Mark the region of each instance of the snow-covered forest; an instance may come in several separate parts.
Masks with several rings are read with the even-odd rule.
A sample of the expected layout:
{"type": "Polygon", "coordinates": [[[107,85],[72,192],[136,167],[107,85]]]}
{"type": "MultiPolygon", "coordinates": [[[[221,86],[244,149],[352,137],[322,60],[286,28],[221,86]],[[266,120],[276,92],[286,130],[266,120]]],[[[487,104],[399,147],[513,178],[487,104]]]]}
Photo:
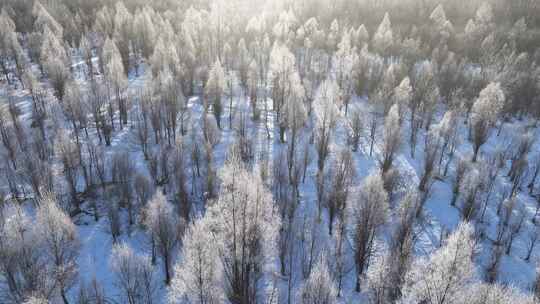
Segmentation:
{"type": "Polygon", "coordinates": [[[540,303],[540,0],[0,0],[0,304],[57,304],[186,304],[292,304],[525,304],[540,303]]]}

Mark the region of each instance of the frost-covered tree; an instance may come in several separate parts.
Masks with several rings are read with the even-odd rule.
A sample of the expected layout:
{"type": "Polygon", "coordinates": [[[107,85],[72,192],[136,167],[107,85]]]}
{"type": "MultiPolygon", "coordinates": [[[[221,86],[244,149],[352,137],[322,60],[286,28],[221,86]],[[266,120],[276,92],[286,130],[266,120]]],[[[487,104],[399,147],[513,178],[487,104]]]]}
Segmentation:
{"type": "Polygon", "coordinates": [[[103,48],[104,73],[109,91],[109,109],[108,109],[112,127],[114,131],[114,112],[112,104],[112,97],[114,96],[117,102],[117,106],[120,116],[120,126],[127,124],[127,113],[128,113],[126,96],[124,96],[124,91],[127,87],[128,84],[127,79],[119,50],[113,40],[107,39],[103,48]]]}
{"type": "Polygon", "coordinates": [[[139,110],[134,114],[135,128],[135,133],[136,139],[141,148],[142,152],[146,161],[149,159],[149,145],[151,128],[150,117],[150,110],[152,99],[151,92],[141,92],[139,96],[139,110]]]}
{"type": "Polygon", "coordinates": [[[535,269],[536,271],[536,275],[533,288],[534,296],[537,300],[540,299],[540,266],[538,265],[537,264],[535,269]]]}
{"type": "Polygon", "coordinates": [[[456,148],[457,148],[459,141],[458,130],[459,132],[458,121],[458,113],[454,110],[448,110],[444,115],[441,121],[435,126],[433,130],[438,138],[439,144],[440,146],[439,151],[440,155],[438,161],[438,169],[440,174],[442,167],[444,159],[446,158],[446,163],[444,173],[446,175],[447,170],[454,157],[456,148]]]}
{"type": "Polygon", "coordinates": [[[78,212],[80,209],[80,203],[77,194],[77,184],[81,176],[81,164],[82,160],[80,152],[82,148],[78,144],[70,140],[65,133],[60,133],[56,140],[55,145],[57,149],[57,153],[62,162],[62,164],[64,171],[64,178],[67,183],[72,206],[74,211],[78,212]]]}
{"type": "Polygon", "coordinates": [[[94,30],[99,33],[103,36],[112,37],[114,30],[114,11],[108,6],[104,6],[96,12],[94,30]]]}
{"type": "Polygon", "coordinates": [[[152,66],[152,73],[154,77],[157,76],[160,71],[168,70],[172,73],[177,77],[179,77],[181,73],[180,68],[180,60],[177,47],[175,45],[171,45],[167,42],[166,37],[160,36],[158,37],[153,50],[152,54],[149,59],[152,66]]]}
{"type": "Polygon", "coordinates": [[[200,119],[202,120],[202,131],[205,143],[207,143],[208,144],[210,148],[214,148],[219,142],[221,137],[221,132],[217,125],[217,123],[215,117],[209,114],[207,114],[204,118],[200,119]]]}
{"type": "Polygon", "coordinates": [[[348,107],[353,94],[354,83],[353,70],[358,60],[357,50],[352,45],[350,32],[345,32],[339,44],[336,52],[333,57],[333,66],[336,72],[336,77],[338,85],[342,94],[342,102],[345,107],[345,116],[348,112],[348,107]]]}
{"type": "Polygon", "coordinates": [[[117,244],[113,247],[110,259],[110,267],[113,271],[115,276],[115,283],[117,287],[121,291],[123,301],[130,304],[155,303],[157,288],[157,277],[154,269],[148,256],[142,255],[135,252],[129,245],[124,243],[117,244]]]}
{"type": "Polygon", "coordinates": [[[354,108],[347,122],[348,126],[348,142],[352,147],[352,151],[355,152],[358,150],[361,138],[364,133],[364,126],[366,122],[364,122],[365,116],[361,110],[357,108],[354,108]]]}
{"type": "Polygon", "coordinates": [[[438,303],[442,304],[449,303],[455,303],[454,299],[459,298],[460,294],[474,281],[476,272],[472,257],[475,251],[474,244],[475,245],[473,227],[469,224],[462,222],[448,238],[445,245],[437,250],[427,258],[419,258],[412,266],[410,270],[406,275],[405,284],[402,291],[402,303],[438,303]]]}
{"type": "Polygon", "coordinates": [[[383,285],[389,289],[383,292],[387,295],[381,299],[384,301],[386,297],[392,301],[396,301],[401,295],[401,289],[405,279],[405,275],[411,266],[414,256],[413,252],[416,235],[414,225],[420,211],[420,207],[422,198],[416,191],[409,191],[401,201],[397,214],[398,220],[392,232],[387,255],[387,267],[383,274],[385,277],[383,285]]]}
{"type": "Polygon", "coordinates": [[[478,50],[477,48],[487,35],[489,35],[493,30],[495,26],[493,9],[490,3],[484,1],[479,7],[476,12],[474,19],[469,19],[465,27],[464,32],[464,39],[466,43],[471,47],[467,49],[469,56],[478,56],[478,50]]]}
{"type": "Polygon", "coordinates": [[[499,116],[504,106],[505,100],[505,95],[501,87],[500,83],[491,83],[481,91],[479,96],[474,103],[472,109],[471,124],[473,144],[474,147],[473,162],[475,162],[479,151],[481,147],[487,140],[489,136],[491,128],[496,124],[499,116]]]}
{"type": "MultiPolygon", "coordinates": [[[[234,72],[229,71],[226,74],[225,81],[226,85],[225,90],[225,94],[228,101],[228,112],[229,129],[233,129],[233,123],[235,119],[235,115],[237,111],[234,107],[234,103],[235,91],[237,87],[238,78],[234,72]]],[[[241,116],[240,120],[242,120],[243,114],[242,112],[240,115],[241,116]]]]}
{"type": "Polygon", "coordinates": [[[247,87],[248,73],[249,66],[250,62],[249,53],[247,48],[245,39],[241,38],[238,43],[237,48],[237,54],[235,55],[236,59],[236,65],[238,72],[241,85],[245,88],[247,87]]]}
{"type": "Polygon", "coordinates": [[[506,304],[517,303],[530,304],[535,303],[534,296],[522,292],[512,286],[504,286],[497,284],[479,283],[475,283],[466,287],[464,291],[456,295],[454,299],[449,299],[452,303],[465,304],[465,303],[476,304],[490,303],[497,304],[506,304]]]}
{"type": "Polygon", "coordinates": [[[538,155],[531,160],[532,163],[531,168],[532,166],[530,181],[527,186],[529,189],[529,194],[533,194],[532,193],[535,188],[536,183],[537,179],[540,174],[540,155],[538,155]]]}
{"type": "Polygon", "coordinates": [[[32,13],[35,17],[34,26],[34,30],[40,33],[44,33],[46,26],[59,38],[63,37],[63,28],[58,22],[41,3],[38,1],[33,3],[35,4],[32,9],[32,13]]]}
{"type": "Polygon", "coordinates": [[[349,199],[349,195],[356,173],[353,156],[349,149],[344,149],[338,153],[335,161],[329,169],[330,173],[330,187],[326,204],[329,214],[329,231],[332,236],[334,222],[337,215],[340,222],[344,222],[344,213],[346,208],[346,204],[349,199]]]}
{"type": "Polygon", "coordinates": [[[335,51],[337,45],[339,40],[340,25],[338,20],[336,19],[335,19],[331,22],[329,31],[326,38],[326,48],[332,52],[335,51]]]}
{"type": "Polygon", "coordinates": [[[451,205],[454,207],[458,198],[461,193],[462,186],[464,181],[467,174],[471,169],[471,164],[469,160],[463,158],[459,158],[456,165],[454,177],[452,181],[452,193],[453,193],[451,201],[451,205]]]}
{"type": "Polygon", "coordinates": [[[494,155],[487,157],[485,161],[485,165],[480,167],[480,171],[482,187],[483,196],[481,206],[482,204],[482,210],[480,214],[480,222],[484,222],[484,218],[488,206],[491,201],[492,195],[496,185],[497,179],[501,170],[500,163],[503,154],[501,150],[498,150],[492,154],[494,155]]]}
{"type": "MultiPolygon", "coordinates": [[[[510,168],[507,174],[507,176],[512,184],[511,195],[516,194],[518,190],[520,190],[525,178],[524,175],[529,175],[529,160],[528,155],[534,144],[535,137],[524,129],[519,135],[514,135],[514,139],[503,155],[501,151],[503,157],[510,160],[510,168]]],[[[502,170],[502,165],[498,168],[502,170]]]]}
{"type": "Polygon", "coordinates": [[[81,51],[82,56],[86,66],[87,78],[88,79],[93,79],[94,75],[94,71],[93,56],[94,56],[93,49],[93,43],[89,35],[82,35],[81,40],[79,48],[81,51]]]}
{"type": "Polygon", "coordinates": [[[356,291],[360,291],[360,283],[365,270],[375,249],[374,244],[375,238],[378,234],[382,226],[386,221],[389,206],[388,197],[380,172],[374,172],[364,179],[360,187],[360,193],[349,205],[348,225],[350,232],[354,253],[354,258],[356,266],[356,291]]]}
{"type": "Polygon", "coordinates": [[[322,255],[314,267],[309,276],[299,291],[299,302],[306,304],[330,304],[337,303],[337,292],[335,284],[328,268],[325,255],[322,255]]]}
{"type": "Polygon", "coordinates": [[[275,37],[279,40],[285,42],[289,39],[291,35],[294,35],[294,30],[293,30],[295,26],[298,22],[297,18],[292,10],[284,10],[279,14],[279,18],[277,22],[273,27],[272,31],[275,37]]]}
{"type": "Polygon", "coordinates": [[[289,178],[292,183],[293,171],[295,164],[299,133],[306,123],[307,117],[307,112],[304,105],[305,97],[305,92],[304,88],[300,82],[299,76],[296,72],[291,78],[291,93],[287,95],[279,120],[280,141],[283,142],[287,141],[288,145],[288,156],[287,154],[288,161],[289,178]]]}
{"type": "Polygon", "coordinates": [[[427,131],[431,124],[435,108],[438,101],[438,91],[435,74],[435,67],[431,61],[427,61],[420,64],[414,71],[413,77],[411,78],[413,90],[412,98],[409,100],[410,120],[411,129],[410,136],[411,156],[414,157],[415,153],[419,129],[420,130],[424,125],[427,131]]]}
{"type": "MultiPolygon", "coordinates": [[[[232,59],[233,55],[231,54],[233,53],[231,45],[230,45],[227,41],[223,47],[223,50],[221,55],[221,59],[226,70],[229,70],[233,68],[232,63],[233,60],[232,59]]],[[[245,46],[245,41],[243,46],[244,48],[245,46]]],[[[245,58],[241,60],[246,60],[245,58]]],[[[245,54],[241,54],[244,55],[245,57],[245,54]]]]}
{"type": "Polygon", "coordinates": [[[385,13],[383,19],[377,29],[377,30],[373,36],[372,41],[374,48],[378,52],[383,55],[388,55],[393,44],[393,33],[390,18],[388,13],[385,13]]]}
{"type": "Polygon", "coordinates": [[[168,202],[165,196],[159,191],[157,191],[153,198],[149,202],[145,210],[145,219],[144,223],[150,233],[158,253],[162,260],[163,266],[163,271],[165,274],[165,283],[169,286],[172,276],[171,266],[172,266],[174,252],[180,238],[181,224],[172,204],[168,202]]]}
{"type": "Polygon", "coordinates": [[[201,143],[202,145],[202,149],[200,149],[193,147],[192,152],[192,159],[196,162],[200,162],[196,166],[198,171],[201,161],[204,168],[204,174],[202,175],[205,179],[203,189],[206,199],[214,199],[217,195],[217,174],[214,162],[213,149],[215,145],[211,142],[212,138],[216,144],[219,139],[220,133],[214,118],[215,117],[207,115],[204,121],[205,126],[203,127],[204,139],[201,143]]]}
{"type": "Polygon", "coordinates": [[[115,6],[115,12],[113,20],[114,30],[112,37],[117,45],[120,56],[121,59],[119,63],[123,64],[123,69],[118,72],[124,72],[124,76],[128,74],[130,69],[130,54],[133,38],[133,24],[134,20],[133,16],[125,6],[123,2],[117,2],[115,6]]]}
{"type": "Polygon", "coordinates": [[[280,133],[280,141],[284,143],[285,141],[285,132],[289,130],[288,137],[290,138],[290,142],[293,146],[293,153],[297,134],[300,129],[304,125],[307,115],[304,104],[305,96],[305,90],[302,84],[298,73],[294,72],[289,78],[288,88],[289,92],[286,94],[281,107],[281,111],[279,119],[280,133]]]}
{"type": "Polygon", "coordinates": [[[11,166],[11,169],[16,170],[18,166],[17,161],[19,158],[18,152],[20,148],[18,142],[15,128],[10,123],[7,110],[3,109],[4,110],[0,110],[0,135],[2,145],[5,151],[4,156],[6,160],[6,165],[7,167],[11,166]]]}
{"type": "Polygon", "coordinates": [[[151,7],[145,6],[143,9],[136,12],[134,18],[133,22],[134,40],[134,47],[139,54],[144,58],[149,59],[152,54],[155,43],[156,33],[156,28],[152,19],[152,15],[155,13],[151,7]]]}
{"type": "Polygon", "coordinates": [[[26,61],[23,50],[19,42],[18,37],[15,31],[16,30],[14,22],[7,12],[6,8],[2,8],[0,15],[0,67],[9,85],[13,82],[10,76],[11,71],[15,73],[22,83],[22,76],[26,68],[26,61]],[[15,69],[10,68],[12,61],[15,65],[15,69]]]}
{"type": "Polygon", "coordinates": [[[360,96],[366,93],[366,90],[369,90],[368,85],[370,73],[370,66],[373,61],[374,57],[369,53],[367,43],[359,51],[357,63],[355,67],[354,73],[355,87],[355,93],[360,96]]]}
{"type": "Polygon", "coordinates": [[[107,229],[108,231],[111,235],[113,243],[116,244],[121,233],[122,227],[120,216],[119,208],[119,204],[115,202],[110,202],[107,206],[107,215],[108,225],[107,229]]]}
{"type": "Polygon", "coordinates": [[[38,297],[34,296],[31,296],[22,303],[25,304],[47,304],[50,302],[45,298],[38,297]]]}
{"type": "Polygon", "coordinates": [[[175,143],[176,145],[171,153],[172,173],[172,180],[169,180],[169,185],[175,193],[174,199],[177,209],[178,214],[187,222],[189,221],[192,208],[192,203],[189,195],[187,177],[187,150],[183,141],[180,139],[175,143]]]}
{"type": "Polygon", "coordinates": [[[205,86],[205,107],[208,108],[211,104],[212,108],[212,112],[216,120],[218,128],[222,129],[221,128],[221,115],[223,111],[223,107],[221,99],[226,87],[225,78],[225,73],[222,67],[220,60],[217,60],[212,67],[209,73],[209,76],[205,86]]]}
{"type": "Polygon", "coordinates": [[[369,155],[372,156],[373,154],[373,150],[378,131],[379,126],[378,117],[377,113],[374,111],[370,113],[369,122],[369,132],[370,150],[369,155]]]}
{"type": "Polygon", "coordinates": [[[333,236],[330,249],[332,259],[329,263],[332,274],[337,286],[337,296],[341,297],[343,294],[344,283],[346,282],[346,277],[354,268],[354,263],[348,246],[348,242],[346,226],[347,222],[345,218],[342,218],[338,223],[336,231],[333,236]]]}
{"type": "Polygon", "coordinates": [[[63,109],[67,119],[71,124],[73,133],[75,136],[76,143],[79,144],[80,140],[80,135],[81,129],[86,128],[87,122],[87,117],[85,112],[84,103],[84,96],[81,91],[79,86],[76,82],[72,81],[67,84],[62,104],[63,109]]]}
{"type": "MultiPolygon", "coordinates": [[[[312,64],[318,61],[316,57],[315,52],[317,47],[323,47],[325,40],[325,34],[323,30],[319,29],[319,22],[316,17],[312,17],[307,20],[297,31],[296,36],[299,42],[302,41],[303,45],[306,49],[305,53],[300,53],[299,56],[306,59],[300,61],[299,69],[303,75],[312,68],[312,64]]],[[[334,45],[332,48],[336,46],[334,45]]]]}
{"type": "MultiPolygon", "coordinates": [[[[407,1],[341,0],[281,1],[217,0],[153,1],[81,0],[3,0],[0,5],[0,75],[7,86],[0,103],[0,145],[0,303],[11,304],[29,302],[103,304],[107,301],[154,304],[166,292],[171,303],[202,303],[353,302],[431,304],[529,303],[530,299],[510,288],[492,284],[506,265],[505,253],[531,262],[537,254],[540,235],[534,224],[540,213],[539,183],[540,167],[534,124],[517,122],[512,115],[532,121],[540,112],[540,52],[535,49],[540,20],[537,0],[407,1]],[[445,226],[440,231],[440,249],[413,264],[420,236],[432,232],[423,213],[435,180],[447,176],[450,204],[463,220],[475,223],[477,239],[485,249],[473,262],[483,264],[486,284],[471,276],[459,278],[460,263],[445,263],[450,248],[466,248],[468,244],[448,245],[445,226]],[[111,251],[122,267],[109,269],[118,294],[105,295],[97,282],[77,280],[77,263],[87,263],[67,248],[65,267],[53,259],[54,243],[78,230],[68,218],[82,222],[90,221],[111,233],[114,245],[126,238],[134,249],[116,247],[111,251]],[[378,171],[356,186],[355,171],[366,168],[355,158],[366,143],[378,171]],[[406,185],[411,175],[400,167],[402,137],[409,139],[418,185],[406,185]],[[58,221],[64,223],[52,233],[43,212],[53,190],[58,200],[58,221]],[[132,233],[138,224],[147,231],[149,259],[138,254],[132,233]],[[470,164],[467,147],[459,147],[467,129],[478,164],[470,164]],[[153,293],[151,284],[161,275],[172,287],[153,293]],[[472,19],[458,28],[451,25],[473,11],[472,19]],[[223,114],[228,116],[229,130],[221,134],[223,114]],[[484,155],[480,152],[491,140],[497,145],[484,155]],[[130,149],[118,152],[112,145],[125,143],[130,149]],[[501,136],[495,140],[490,133],[497,127],[501,136]],[[520,134],[507,143],[508,133],[520,134]],[[130,123],[129,131],[114,132],[130,123]],[[362,290],[362,294],[351,294],[353,288],[362,290]],[[153,273],[149,261],[160,269],[153,273]]],[[[534,278],[526,275],[524,283],[533,283],[534,278]]]]}
{"type": "Polygon", "coordinates": [[[23,73],[22,80],[26,88],[30,93],[31,97],[32,113],[32,117],[33,123],[39,130],[41,134],[42,140],[46,140],[46,119],[49,114],[50,110],[49,104],[47,101],[48,96],[47,91],[41,83],[37,79],[32,71],[28,70],[23,73]]]}
{"type": "Polygon", "coordinates": [[[265,187],[259,174],[250,173],[243,166],[236,156],[232,155],[220,172],[221,186],[220,194],[216,203],[209,207],[206,214],[210,219],[210,229],[214,232],[218,255],[223,267],[225,291],[225,296],[233,303],[245,303],[257,301],[261,296],[262,285],[266,276],[270,274],[277,260],[277,242],[280,226],[280,218],[270,192],[265,187]]]}
{"type": "Polygon", "coordinates": [[[432,12],[429,17],[429,18],[433,25],[435,30],[432,38],[434,43],[446,43],[450,39],[454,32],[454,28],[451,22],[447,19],[445,11],[443,5],[439,4],[432,12]]]}
{"type": "Polygon", "coordinates": [[[296,60],[295,56],[287,47],[287,46],[276,42],[272,48],[269,60],[269,78],[272,84],[272,88],[271,92],[273,104],[273,109],[278,114],[278,119],[282,112],[282,108],[289,98],[290,95],[295,93],[295,90],[298,89],[299,78],[295,64],[296,60]]]}
{"type": "Polygon", "coordinates": [[[460,193],[462,197],[462,203],[461,210],[462,216],[464,221],[468,221],[474,218],[478,210],[478,199],[481,194],[482,180],[479,175],[479,171],[473,168],[473,169],[468,171],[464,178],[463,182],[461,186],[460,193]]]}
{"type": "Polygon", "coordinates": [[[462,68],[462,64],[458,60],[457,54],[449,51],[445,58],[440,65],[437,78],[438,85],[440,92],[441,97],[447,102],[454,103],[459,96],[458,93],[462,94],[459,90],[460,85],[462,80],[460,74],[460,69],[462,68]]]}
{"type": "Polygon", "coordinates": [[[323,245],[321,241],[322,239],[322,234],[318,232],[320,232],[321,225],[318,224],[316,217],[309,216],[305,216],[302,220],[300,235],[299,256],[300,254],[300,264],[302,276],[303,279],[307,279],[312,270],[314,265],[319,257],[320,256],[323,245]]]}
{"type": "Polygon", "coordinates": [[[381,104],[385,114],[388,112],[394,101],[392,97],[394,89],[398,85],[397,80],[399,67],[397,63],[391,63],[382,73],[380,81],[374,96],[372,97],[376,105],[381,104]]]}
{"type": "Polygon", "coordinates": [[[69,62],[69,58],[64,48],[62,39],[58,37],[46,26],[43,35],[43,40],[40,53],[40,61],[43,65],[44,69],[52,84],[57,98],[62,99],[64,93],[65,85],[70,75],[67,66],[69,62]]]}
{"type": "Polygon", "coordinates": [[[187,105],[187,101],[183,93],[180,83],[175,79],[173,74],[166,68],[165,70],[159,71],[157,76],[154,80],[153,87],[153,97],[150,101],[150,103],[158,103],[153,105],[157,116],[153,124],[160,124],[167,139],[168,144],[172,144],[177,138],[177,132],[178,126],[181,134],[184,135],[187,133],[187,122],[190,118],[190,111],[187,105]]]}
{"type": "Polygon", "coordinates": [[[259,74],[259,68],[256,61],[252,60],[248,67],[247,78],[247,89],[251,108],[252,112],[252,120],[257,121],[260,117],[260,111],[258,108],[258,102],[259,100],[258,95],[259,83],[260,79],[259,74]]]}
{"type": "Polygon", "coordinates": [[[202,55],[202,53],[199,49],[199,42],[200,40],[198,36],[201,31],[200,17],[197,11],[191,7],[185,12],[185,18],[180,27],[180,32],[177,36],[175,43],[181,65],[186,69],[185,78],[183,82],[185,92],[193,95],[194,86],[194,82],[196,74],[197,63],[198,56],[202,55]]]}
{"type": "MultiPolygon", "coordinates": [[[[52,192],[54,189],[51,166],[47,163],[47,159],[43,155],[48,149],[38,141],[40,147],[37,151],[27,151],[22,155],[21,168],[18,168],[23,171],[22,178],[27,187],[31,187],[31,189],[36,198],[41,198],[47,191],[52,192]]],[[[35,141],[38,138],[34,138],[35,141]]]]}
{"type": "Polygon", "coordinates": [[[401,144],[401,127],[399,115],[399,110],[397,105],[393,105],[390,110],[385,119],[384,128],[384,140],[382,150],[382,159],[380,160],[380,164],[383,174],[387,172],[392,166],[392,164],[401,144]]]}
{"type": "Polygon", "coordinates": [[[329,154],[329,147],[335,125],[339,116],[340,98],[340,92],[338,84],[333,80],[326,80],[319,86],[319,91],[315,99],[313,106],[314,107],[315,121],[316,147],[318,155],[318,168],[321,173],[323,170],[326,159],[329,154]]]}
{"type": "Polygon", "coordinates": [[[41,72],[43,72],[43,65],[41,53],[42,46],[45,39],[45,33],[47,30],[57,37],[58,40],[62,40],[63,36],[63,27],[51,15],[47,10],[40,2],[36,1],[32,7],[33,27],[34,32],[31,33],[28,38],[29,55],[32,60],[37,62],[40,68],[41,72]]]}
{"type": "Polygon", "coordinates": [[[199,10],[195,8],[191,7],[185,11],[184,20],[182,24],[182,28],[184,36],[182,39],[187,42],[188,47],[192,49],[192,53],[196,62],[201,62],[210,63],[215,57],[210,58],[209,44],[206,40],[205,31],[208,31],[208,26],[207,21],[208,12],[203,10],[199,10]]]}
{"type": "Polygon", "coordinates": [[[116,189],[115,193],[121,205],[126,207],[128,214],[128,230],[132,224],[133,225],[135,221],[135,217],[138,212],[137,207],[134,202],[132,197],[133,187],[132,183],[135,171],[135,165],[128,151],[116,151],[113,155],[111,159],[110,165],[112,181],[116,189]]]}
{"type": "Polygon", "coordinates": [[[216,249],[215,240],[207,219],[203,218],[195,220],[187,230],[184,238],[181,259],[174,267],[174,274],[168,294],[168,299],[170,303],[182,303],[187,300],[189,303],[208,304],[215,304],[223,302],[222,267],[216,249]]]}
{"type": "MultiPolygon", "coordinates": [[[[106,145],[109,146],[111,143],[112,127],[111,123],[107,119],[106,113],[102,110],[110,99],[107,98],[107,90],[104,86],[100,84],[93,80],[90,84],[87,107],[86,106],[87,111],[91,113],[98,138],[100,143],[104,140],[106,145]]],[[[110,107],[106,110],[111,110],[110,107]]],[[[109,106],[113,105],[109,103],[109,106]]]]}
{"type": "Polygon", "coordinates": [[[155,190],[151,181],[145,174],[139,173],[135,175],[133,183],[134,183],[134,188],[136,204],[140,206],[145,206],[147,202],[151,199],[154,190],[155,190]]]}
{"type": "Polygon", "coordinates": [[[422,168],[420,180],[418,187],[418,191],[429,192],[432,181],[433,176],[435,172],[437,156],[439,155],[439,138],[431,132],[425,136],[425,140],[424,151],[424,155],[422,164],[422,168]]]}
{"type": "Polygon", "coordinates": [[[52,262],[52,279],[56,282],[60,294],[64,304],[69,304],[68,293],[76,282],[78,271],[77,261],[79,252],[79,241],[76,227],[71,220],[69,216],[60,209],[56,200],[52,194],[47,194],[44,198],[40,200],[39,207],[36,214],[35,233],[41,242],[40,248],[47,259],[52,262]]]}
{"type": "Polygon", "coordinates": [[[409,77],[405,77],[400,83],[399,85],[394,88],[393,93],[393,97],[394,103],[398,105],[398,107],[400,118],[400,122],[402,122],[404,118],[405,112],[409,104],[412,97],[412,88],[409,77]]]}
{"type": "Polygon", "coordinates": [[[43,257],[40,247],[40,238],[34,234],[34,229],[31,229],[32,219],[30,215],[20,206],[7,205],[2,208],[2,217],[0,221],[0,282],[2,285],[2,291],[0,294],[0,299],[5,303],[21,303],[31,296],[52,300],[55,294],[55,281],[47,266],[51,263],[43,257]]]}
{"type": "Polygon", "coordinates": [[[104,290],[100,282],[94,277],[88,282],[80,282],[81,286],[80,285],[79,291],[76,297],[76,303],[80,304],[89,303],[103,304],[106,303],[106,295],[104,290]]]}

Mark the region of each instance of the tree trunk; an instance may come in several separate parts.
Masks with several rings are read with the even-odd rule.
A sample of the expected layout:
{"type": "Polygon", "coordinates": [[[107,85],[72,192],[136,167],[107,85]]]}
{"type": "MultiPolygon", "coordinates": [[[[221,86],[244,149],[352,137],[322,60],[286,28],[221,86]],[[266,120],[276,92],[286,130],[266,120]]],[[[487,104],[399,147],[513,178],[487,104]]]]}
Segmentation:
{"type": "Polygon", "coordinates": [[[69,302],[66,295],[65,290],[64,288],[61,288],[61,296],[64,304],[69,304],[69,302]]]}

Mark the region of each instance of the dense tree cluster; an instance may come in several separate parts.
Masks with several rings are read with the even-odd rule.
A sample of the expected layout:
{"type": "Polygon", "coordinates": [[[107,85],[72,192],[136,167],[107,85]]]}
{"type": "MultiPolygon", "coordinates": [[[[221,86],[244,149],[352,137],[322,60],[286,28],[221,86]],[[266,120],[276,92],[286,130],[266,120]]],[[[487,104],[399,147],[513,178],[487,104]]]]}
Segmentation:
{"type": "Polygon", "coordinates": [[[53,0],[5,0],[0,3],[0,303],[234,303],[440,303],[538,303],[540,299],[540,269],[534,266],[540,238],[540,157],[537,144],[540,113],[540,6],[536,0],[387,0],[182,0],[53,0]],[[86,225],[102,233],[112,245],[107,253],[107,282],[80,272],[88,253],[86,225]],[[511,280],[500,275],[504,257],[529,269],[529,286],[510,287],[511,280]],[[449,228],[434,220],[430,207],[457,216],[449,228]]]}

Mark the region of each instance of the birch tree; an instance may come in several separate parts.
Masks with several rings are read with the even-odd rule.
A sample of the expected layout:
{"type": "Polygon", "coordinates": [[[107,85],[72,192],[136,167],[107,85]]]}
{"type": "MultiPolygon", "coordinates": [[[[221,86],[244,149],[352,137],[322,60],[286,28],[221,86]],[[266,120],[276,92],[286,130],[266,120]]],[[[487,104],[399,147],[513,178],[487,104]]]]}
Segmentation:
{"type": "Polygon", "coordinates": [[[212,112],[215,117],[218,126],[221,130],[221,115],[223,111],[222,99],[222,95],[224,91],[226,86],[225,79],[225,74],[223,69],[219,60],[217,60],[212,67],[212,69],[210,70],[208,79],[206,83],[205,90],[206,100],[204,105],[208,108],[211,104],[212,108],[212,112]]]}
{"type": "Polygon", "coordinates": [[[375,49],[376,50],[383,55],[387,55],[391,48],[393,43],[393,32],[391,26],[390,18],[388,13],[385,14],[373,37],[372,42],[375,49]]]}
{"type": "Polygon", "coordinates": [[[497,122],[499,115],[503,108],[505,100],[504,92],[502,91],[500,83],[490,83],[487,87],[482,90],[478,98],[473,105],[472,109],[471,124],[473,143],[473,162],[477,160],[478,153],[481,147],[487,140],[490,134],[490,130],[497,122]]]}
{"type": "Polygon", "coordinates": [[[165,283],[169,286],[172,276],[172,269],[171,271],[174,251],[178,243],[180,236],[180,230],[181,224],[178,219],[173,207],[167,200],[165,196],[161,192],[157,191],[153,198],[149,202],[145,211],[145,225],[149,230],[154,241],[158,252],[162,260],[163,266],[163,271],[165,274],[165,283]]]}
{"type": "MultiPolygon", "coordinates": [[[[120,116],[120,127],[127,124],[128,115],[127,102],[124,92],[128,84],[121,57],[119,50],[113,40],[108,39],[105,43],[103,51],[104,63],[104,73],[107,81],[109,92],[109,98],[112,99],[113,95],[116,98],[117,106],[120,116]]],[[[114,131],[114,115],[113,111],[112,100],[110,100],[108,109],[112,127],[114,131]]]]}
{"type": "Polygon", "coordinates": [[[190,303],[207,304],[221,303],[224,298],[222,281],[223,267],[220,263],[213,233],[210,229],[209,222],[206,218],[196,219],[187,230],[183,241],[182,254],[182,259],[174,266],[174,274],[168,294],[168,299],[170,303],[181,303],[187,299],[190,303]]]}
{"type": "Polygon", "coordinates": [[[474,279],[476,271],[472,259],[475,250],[474,245],[473,227],[469,224],[465,223],[461,223],[448,239],[445,245],[436,251],[427,258],[421,258],[414,263],[406,277],[403,293],[401,301],[404,303],[422,302],[435,303],[453,303],[474,279]]]}
{"type": "Polygon", "coordinates": [[[80,245],[76,227],[71,220],[57,205],[55,198],[50,193],[40,201],[40,205],[37,211],[36,218],[35,233],[39,238],[43,242],[41,248],[49,261],[53,263],[52,270],[53,278],[58,286],[59,292],[64,304],[69,304],[68,293],[76,282],[78,271],[78,267],[77,262],[80,245]]]}
{"type": "Polygon", "coordinates": [[[137,253],[125,243],[115,245],[112,250],[110,261],[111,268],[115,275],[116,285],[122,293],[122,297],[125,303],[134,304],[152,304],[155,300],[157,289],[157,278],[149,257],[137,253]]]}
{"type": "Polygon", "coordinates": [[[216,237],[217,252],[222,263],[224,275],[225,295],[231,303],[243,303],[257,301],[261,296],[262,283],[264,279],[272,270],[277,260],[276,249],[280,226],[280,220],[278,211],[272,199],[271,193],[267,190],[258,174],[249,173],[235,156],[230,156],[226,165],[220,170],[221,190],[217,202],[208,208],[207,215],[211,220],[211,230],[215,231],[216,237]]]}
{"type": "Polygon", "coordinates": [[[331,275],[328,268],[325,256],[322,256],[311,272],[309,277],[299,291],[300,296],[299,303],[312,304],[330,304],[337,303],[337,291],[331,275]]]}
{"type": "Polygon", "coordinates": [[[333,57],[333,65],[336,70],[336,76],[338,85],[342,94],[342,102],[345,107],[345,116],[347,116],[349,104],[352,96],[354,86],[353,69],[358,59],[356,48],[353,47],[351,42],[352,38],[349,32],[345,32],[339,44],[336,52],[333,57]]]}
{"type": "Polygon", "coordinates": [[[393,162],[400,147],[401,143],[401,128],[398,109],[397,105],[393,105],[385,119],[384,128],[384,139],[382,151],[382,159],[379,161],[380,163],[383,174],[387,172],[392,166],[393,162]]]}
{"type": "Polygon", "coordinates": [[[319,86],[319,91],[314,101],[315,123],[316,148],[318,155],[318,168],[321,173],[323,171],[325,162],[329,152],[329,146],[336,123],[339,116],[339,108],[340,104],[339,95],[339,88],[337,84],[334,80],[326,80],[319,86]]]}
{"type": "Polygon", "coordinates": [[[349,212],[348,219],[353,247],[356,270],[356,292],[360,291],[360,283],[365,270],[374,251],[374,244],[375,238],[379,233],[382,226],[386,221],[389,206],[388,203],[388,195],[384,187],[383,181],[379,172],[374,172],[362,181],[360,192],[357,198],[349,206],[349,212]]]}
{"type": "Polygon", "coordinates": [[[44,67],[44,69],[50,79],[54,89],[55,96],[61,100],[64,94],[65,85],[70,75],[67,66],[69,62],[69,58],[64,48],[63,43],[48,27],[45,27],[43,37],[43,41],[41,46],[40,59],[44,67]]]}

